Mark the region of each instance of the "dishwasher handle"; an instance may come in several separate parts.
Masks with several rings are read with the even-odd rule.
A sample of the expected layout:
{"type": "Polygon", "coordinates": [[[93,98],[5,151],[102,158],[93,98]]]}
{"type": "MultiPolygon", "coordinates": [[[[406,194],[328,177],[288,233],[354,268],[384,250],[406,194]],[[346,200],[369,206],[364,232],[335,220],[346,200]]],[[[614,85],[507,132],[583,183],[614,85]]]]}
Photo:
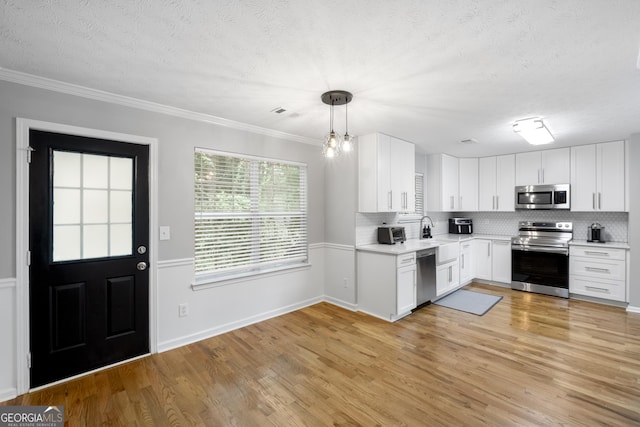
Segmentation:
{"type": "Polygon", "coordinates": [[[435,248],[431,248],[431,249],[417,251],[416,253],[416,257],[417,259],[431,256],[435,256],[436,254],[435,248]]]}

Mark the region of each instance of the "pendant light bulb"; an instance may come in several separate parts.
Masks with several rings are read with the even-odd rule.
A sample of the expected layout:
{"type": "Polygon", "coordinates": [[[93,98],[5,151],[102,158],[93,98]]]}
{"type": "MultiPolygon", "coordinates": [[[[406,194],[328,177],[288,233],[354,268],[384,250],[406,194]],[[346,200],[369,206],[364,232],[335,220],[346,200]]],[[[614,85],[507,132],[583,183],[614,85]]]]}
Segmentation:
{"type": "Polygon", "coordinates": [[[353,149],[353,138],[348,132],[348,102],[346,102],[345,105],[345,133],[341,148],[343,152],[351,152],[353,149]]]}
{"type": "Polygon", "coordinates": [[[353,137],[351,136],[347,133],[345,133],[344,138],[342,145],[342,151],[347,152],[351,152],[353,149],[353,137]]]}

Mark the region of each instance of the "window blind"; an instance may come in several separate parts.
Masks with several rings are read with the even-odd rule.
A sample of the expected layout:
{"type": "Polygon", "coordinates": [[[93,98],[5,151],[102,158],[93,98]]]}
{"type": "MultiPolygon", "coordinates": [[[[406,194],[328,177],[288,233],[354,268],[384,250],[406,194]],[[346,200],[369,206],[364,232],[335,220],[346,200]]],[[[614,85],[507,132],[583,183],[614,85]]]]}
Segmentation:
{"type": "Polygon", "coordinates": [[[418,172],[415,176],[415,213],[423,216],[425,212],[424,207],[424,175],[418,172]]]}
{"type": "Polygon", "coordinates": [[[194,169],[195,210],[195,264],[196,278],[213,279],[263,272],[287,266],[306,263],[308,259],[307,228],[307,174],[306,165],[275,160],[196,149],[194,169]]]}

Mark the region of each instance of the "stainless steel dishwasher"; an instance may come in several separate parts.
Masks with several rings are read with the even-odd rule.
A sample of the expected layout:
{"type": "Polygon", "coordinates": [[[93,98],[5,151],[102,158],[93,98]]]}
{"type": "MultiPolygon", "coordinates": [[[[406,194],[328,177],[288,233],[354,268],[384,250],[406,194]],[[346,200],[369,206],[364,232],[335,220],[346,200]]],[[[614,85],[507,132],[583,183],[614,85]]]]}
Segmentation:
{"type": "Polygon", "coordinates": [[[416,252],[417,272],[417,306],[420,307],[421,305],[434,300],[436,296],[436,248],[428,248],[416,252]]]}

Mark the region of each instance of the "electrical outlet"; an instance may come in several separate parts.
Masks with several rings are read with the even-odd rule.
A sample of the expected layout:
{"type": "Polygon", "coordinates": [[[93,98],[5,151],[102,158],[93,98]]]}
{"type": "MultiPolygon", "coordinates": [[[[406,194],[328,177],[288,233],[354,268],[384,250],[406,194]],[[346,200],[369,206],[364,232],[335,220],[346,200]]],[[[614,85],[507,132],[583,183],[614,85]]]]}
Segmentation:
{"type": "Polygon", "coordinates": [[[179,311],[179,313],[178,311],[179,317],[184,317],[188,316],[188,304],[186,303],[182,303],[178,305],[179,311]]]}
{"type": "Polygon", "coordinates": [[[159,229],[159,240],[170,240],[171,238],[170,226],[160,226],[159,229]]]}

